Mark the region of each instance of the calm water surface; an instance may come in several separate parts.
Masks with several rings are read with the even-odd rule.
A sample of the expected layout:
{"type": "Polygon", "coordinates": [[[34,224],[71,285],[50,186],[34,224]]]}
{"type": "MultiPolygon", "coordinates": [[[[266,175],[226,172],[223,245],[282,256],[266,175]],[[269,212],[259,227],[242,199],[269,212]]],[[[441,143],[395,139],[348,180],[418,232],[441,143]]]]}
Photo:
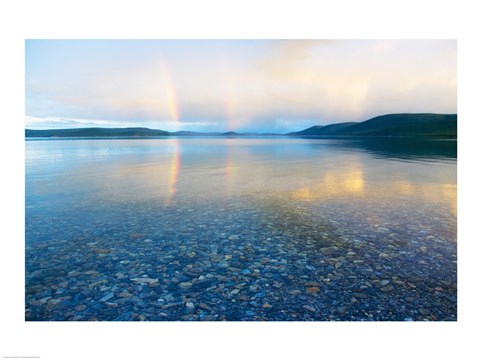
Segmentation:
{"type": "Polygon", "coordinates": [[[456,142],[388,139],[354,140],[263,138],[167,138],[163,139],[96,139],[26,140],[26,320],[456,320],[456,142]]]}

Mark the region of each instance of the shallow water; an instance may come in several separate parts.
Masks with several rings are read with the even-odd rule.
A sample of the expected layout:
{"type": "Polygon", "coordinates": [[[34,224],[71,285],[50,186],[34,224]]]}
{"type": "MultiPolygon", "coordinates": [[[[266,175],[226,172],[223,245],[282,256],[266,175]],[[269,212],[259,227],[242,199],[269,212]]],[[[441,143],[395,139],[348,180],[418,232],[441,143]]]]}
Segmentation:
{"type": "Polygon", "coordinates": [[[452,320],[456,320],[456,142],[384,139],[215,138],[157,139],[75,139],[26,141],[26,320],[452,320]]]}

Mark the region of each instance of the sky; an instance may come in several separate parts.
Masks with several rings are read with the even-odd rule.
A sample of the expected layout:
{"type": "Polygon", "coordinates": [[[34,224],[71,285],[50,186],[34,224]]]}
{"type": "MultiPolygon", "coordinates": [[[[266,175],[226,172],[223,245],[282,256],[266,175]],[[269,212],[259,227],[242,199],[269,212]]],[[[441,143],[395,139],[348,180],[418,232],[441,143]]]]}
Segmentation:
{"type": "Polygon", "coordinates": [[[455,40],[308,40],[25,40],[26,111],[25,126],[30,129],[72,128],[79,127],[125,127],[138,126],[171,131],[185,130],[198,131],[249,131],[282,133],[301,130],[310,126],[353,121],[363,121],[376,116],[391,113],[457,113],[457,44],[455,40]]]}

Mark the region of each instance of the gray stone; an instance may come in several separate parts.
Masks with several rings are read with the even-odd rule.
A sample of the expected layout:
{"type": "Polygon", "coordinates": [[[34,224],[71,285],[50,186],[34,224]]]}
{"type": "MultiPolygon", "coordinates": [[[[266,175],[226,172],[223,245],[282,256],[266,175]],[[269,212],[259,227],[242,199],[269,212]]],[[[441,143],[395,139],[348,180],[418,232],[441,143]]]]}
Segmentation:
{"type": "Polygon", "coordinates": [[[144,285],[149,284],[149,285],[153,284],[158,283],[158,279],[156,279],[145,277],[141,277],[143,278],[131,278],[131,282],[132,281],[136,283],[144,285]]]}
{"type": "Polygon", "coordinates": [[[418,312],[422,315],[427,316],[425,315],[429,315],[431,313],[429,309],[423,308],[419,308],[418,312]]]}
{"type": "Polygon", "coordinates": [[[347,306],[341,306],[337,308],[337,311],[339,315],[344,315],[348,310],[347,306]]]}
{"type": "Polygon", "coordinates": [[[204,303],[200,303],[199,306],[201,308],[205,310],[211,311],[212,310],[211,307],[204,303]]]}
{"type": "Polygon", "coordinates": [[[379,291],[386,292],[390,292],[394,291],[394,287],[390,285],[388,285],[379,289],[381,290],[379,291]]]}
{"type": "Polygon", "coordinates": [[[315,312],[316,311],[315,308],[314,308],[311,306],[307,305],[303,305],[302,308],[311,312],[315,312]]]}
{"type": "Polygon", "coordinates": [[[193,284],[190,282],[183,282],[179,283],[179,286],[183,288],[188,288],[192,286],[193,284]]]}

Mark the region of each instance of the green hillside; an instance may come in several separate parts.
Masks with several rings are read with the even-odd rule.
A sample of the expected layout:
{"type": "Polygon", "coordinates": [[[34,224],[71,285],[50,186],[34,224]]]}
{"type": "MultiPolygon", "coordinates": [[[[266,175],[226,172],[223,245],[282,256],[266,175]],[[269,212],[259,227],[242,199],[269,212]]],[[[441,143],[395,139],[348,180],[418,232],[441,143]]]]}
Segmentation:
{"type": "Polygon", "coordinates": [[[391,114],[379,116],[359,123],[343,123],[324,126],[314,126],[299,132],[293,133],[287,135],[332,136],[401,136],[418,137],[441,138],[457,138],[457,114],[406,114],[391,114]]]}
{"type": "Polygon", "coordinates": [[[355,124],[358,124],[355,122],[346,122],[344,123],[332,124],[324,126],[320,125],[313,126],[304,130],[297,132],[293,132],[286,134],[289,135],[329,135],[334,134],[338,131],[345,128],[349,127],[355,124]]]}
{"type": "Polygon", "coordinates": [[[334,134],[339,135],[351,135],[374,136],[415,136],[438,137],[444,137],[451,138],[457,136],[457,114],[451,114],[447,115],[443,114],[391,114],[376,117],[347,128],[341,129],[334,134]]]}
{"type": "Polygon", "coordinates": [[[25,129],[25,137],[136,137],[159,136],[167,136],[170,134],[166,131],[160,130],[154,130],[146,128],[86,128],[64,129],[38,130],[33,130],[25,129]]]}

